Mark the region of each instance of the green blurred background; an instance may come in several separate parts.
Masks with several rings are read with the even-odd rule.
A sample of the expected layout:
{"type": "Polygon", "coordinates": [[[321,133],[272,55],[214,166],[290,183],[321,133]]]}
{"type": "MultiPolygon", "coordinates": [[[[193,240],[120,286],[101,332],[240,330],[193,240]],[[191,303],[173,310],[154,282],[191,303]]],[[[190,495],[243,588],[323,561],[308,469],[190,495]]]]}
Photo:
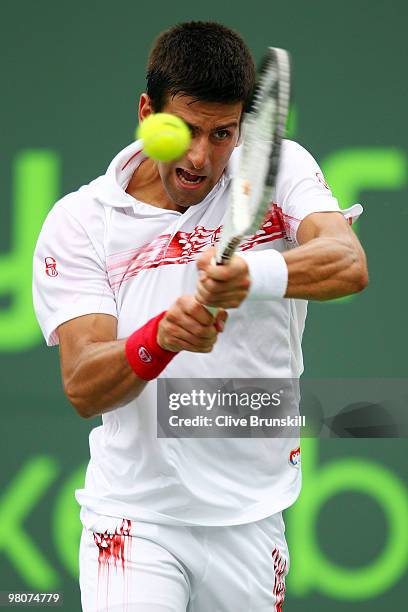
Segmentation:
{"type": "MultiPolygon", "coordinates": [[[[371,283],[364,293],[349,300],[320,304],[311,302],[304,345],[307,376],[315,377],[406,378],[406,283],[405,224],[408,220],[407,197],[408,126],[405,120],[408,98],[406,72],[408,7],[403,0],[286,1],[186,2],[79,2],[2,0],[0,27],[1,104],[0,311],[0,351],[2,386],[0,501],[0,590],[63,591],[66,611],[80,610],[76,573],[80,527],[73,489],[81,484],[88,455],[87,433],[98,422],[81,421],[62,394],[57,348],[47,349],[37,326],[31,307],[31,262],[34,245],[46,213],[56,199],[104,172],[111,158],[133,138],[139,93],[143,91],[146,55],[155,34],[175,22],[196,19],[215,19],[240,31],[258,60],[267,44],[290,49],[294,67],[294,137],[315,155],[342,207],[360,200],[366,210],[356,229],[368,255],[371,283]]],[[[407,440],[328,440],[307,440],[303,446],[305,483],[301,499],[286,516],[292,560],[286,607],[288,611],[358,610],[374,612],[405,607],[408,581],[408,513],[407,440]]]]}

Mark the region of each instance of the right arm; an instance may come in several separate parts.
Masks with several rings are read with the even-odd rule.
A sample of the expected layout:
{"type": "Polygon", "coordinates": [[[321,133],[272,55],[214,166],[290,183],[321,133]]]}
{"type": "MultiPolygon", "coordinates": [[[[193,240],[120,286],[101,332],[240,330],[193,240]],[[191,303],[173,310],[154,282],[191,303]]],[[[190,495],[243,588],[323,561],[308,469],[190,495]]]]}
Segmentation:
{"type": "MultiPolygon", "coordinates": [[[[81,417],[89,418],[125,405],[140,394],[147,382],[138,377],[129,364],[125,350],[126,338],[117,341],[117,318],[106,314],[88,314],[65,322],[58,327],[61,371],[64,392],[81,417]]],[[[210,352],[226,319],[227,314],[223,309],[219,312],[215,321],[210,313],[191,296],[182,296],[169,308],[158,326],[157,342],[163,349],[177,352],[184,350],[195,352],[210,352]]]]}

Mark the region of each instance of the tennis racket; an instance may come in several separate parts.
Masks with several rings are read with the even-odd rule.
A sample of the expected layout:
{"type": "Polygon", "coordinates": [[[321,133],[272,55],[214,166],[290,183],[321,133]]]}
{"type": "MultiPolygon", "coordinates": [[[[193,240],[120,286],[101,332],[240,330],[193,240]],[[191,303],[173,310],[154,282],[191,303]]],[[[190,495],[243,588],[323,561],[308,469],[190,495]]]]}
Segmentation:
{"type": "MultiPolygon", "coordinates": [[[[278,172],[282,139],[284,137],[289,106],[290,88],[290,64],[288,52],[284,49],[269,47],[261,63],[258,78],[249,110],[244,116],[241,128],[242,132],[242,149],[237,168],[232,178],[231,197],[216,252],[215,260],[216,264],[227,264],[244,236],[254,234],[258,229],[269,207],[278,172]]],[[[207,307],[214,315],[219,310],[215,307],[207,307]]]]}
{"type": "Polygon", "coordinates": [[[242,127],[242,149],[237,171],[232,178],[232,186],[231,199],[226,218],[217,247],[216,262],[223,265],[228,262],[243,237],[256,232],[270,205],[272,193],[278,172],[282,138],[284,137],[289,106],[290,84],[290,66],[288,52],[282,49],[270,47],[262,60],[258,79],[250,109],[244,116],[242,127]]]}

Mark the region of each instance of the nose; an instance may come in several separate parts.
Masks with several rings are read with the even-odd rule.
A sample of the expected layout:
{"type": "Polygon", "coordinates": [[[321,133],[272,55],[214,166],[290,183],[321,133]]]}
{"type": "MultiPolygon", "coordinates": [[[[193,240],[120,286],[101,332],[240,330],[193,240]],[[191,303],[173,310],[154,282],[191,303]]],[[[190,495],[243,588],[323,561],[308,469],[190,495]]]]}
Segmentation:
{"type": "Polygon", "coordinates": [[[202,135],[193,136],[190,147],[187,154],[187,158],[196,170],[202,169],[206,167],[209,157],[209,144],[208,139],[206,135],[202,134],[202,135]]]}

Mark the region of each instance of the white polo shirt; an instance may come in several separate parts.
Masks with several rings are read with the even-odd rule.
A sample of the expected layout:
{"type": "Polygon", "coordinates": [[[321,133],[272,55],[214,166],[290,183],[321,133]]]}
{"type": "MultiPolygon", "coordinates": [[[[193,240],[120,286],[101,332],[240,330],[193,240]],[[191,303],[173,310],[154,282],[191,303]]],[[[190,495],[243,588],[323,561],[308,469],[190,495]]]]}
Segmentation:
{"type": "MultiPolygon", "coordinates": [[[[117,339],[125,338],[151,318],[167,308],[180,296],[194,294],[197,280],[196,260],[201,252],[217,241],[228,201],[230,178],[240,149],[234,151],[229,166],[218,183],[202,202],[181,213],[156,207],[136,200],[124,191],[143,157],[139,142],[134,142],[117,155],[104,175],[58,201],[47,216],[39,237],[34,255],[33,301],[37,317],[48,346],[58,344],[57,326],[66,321],[90,313],[110,314],[118,319],[117,339]]],[[[259,520],[292,505],[300,490],[299,439],[268,439],[156,439],[156,381],[151,381],[135,400],[102,416],[102,425],[93,429],[89,438],[91,455],[84,488],[76,491],[76,497],[82,508],[81,515],[84,525],[91,528],[99,514],[170,524],[229,525],[259,520]]],[[[276,299],[259,301],[247,300],[237,309],[231,309],[226,327],[210,354],[180,352],[167,367],[161,376],[179,378],[298,378],[303,370],[301,343],[307,308],[306,300],[276,299]]],[[[240,250],[276,249],[282,251],[297,246],[296,233],[300,221],[314,211],[341,211],[312,156],[297,143],[285,140],[282,147],[281,165],[270,213],[257,233],[241,241],[240,250]]],[[[340,212],[350,221],[361,213],[361,205],[340,212]]]]}

